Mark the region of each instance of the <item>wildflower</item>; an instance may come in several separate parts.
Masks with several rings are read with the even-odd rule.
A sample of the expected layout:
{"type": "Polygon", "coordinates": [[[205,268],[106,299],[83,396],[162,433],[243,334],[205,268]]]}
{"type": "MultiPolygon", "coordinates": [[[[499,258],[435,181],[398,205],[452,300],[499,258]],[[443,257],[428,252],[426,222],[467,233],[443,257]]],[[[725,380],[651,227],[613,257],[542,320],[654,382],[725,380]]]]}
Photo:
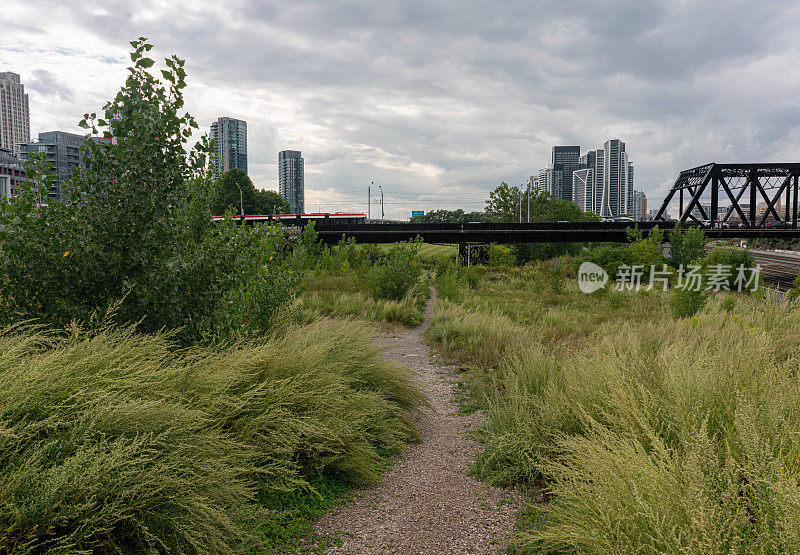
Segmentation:
{"type": "Polygon", "coordinates": [[[70,253],[70,251],[66,251],[63,256],[63,257],[67,257],[70,253]]]}

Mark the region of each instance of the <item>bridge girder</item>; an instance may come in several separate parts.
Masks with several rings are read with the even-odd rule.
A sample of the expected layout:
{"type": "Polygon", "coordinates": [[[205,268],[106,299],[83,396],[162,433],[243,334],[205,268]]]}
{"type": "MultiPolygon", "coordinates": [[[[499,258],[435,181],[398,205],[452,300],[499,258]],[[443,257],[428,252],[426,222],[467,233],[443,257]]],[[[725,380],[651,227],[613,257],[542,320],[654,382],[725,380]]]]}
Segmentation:
{"type": "Polygon", "coordinates": [[[798,225],[798,178],[800,174],[800,163],[726,164],[711,163],[681,171],[655,217],[655,221],[663,221],[667,209],[677,193],[679,201],[678,221],[682,223],[690,222],[704,227],[711,228],[736,221],[749,229],[760,229],[765,227],[770,217],[775,224],[796,229],[798,225]],[[729,199],[730,205],[725,214],[720,218],[719,205],[720,197],[729,199]],[[704,206],[700,200],[710,197],[710,203],[704,206]],[[759,216],[758,203],[764,207],[763,213],[759,216]],[[746,194],[747,204],[741,201],[746,194]],[[688,204],[684,197],[688,194],[688,204]],[[782,198],[785,204],[781,207],[782,198]]]}

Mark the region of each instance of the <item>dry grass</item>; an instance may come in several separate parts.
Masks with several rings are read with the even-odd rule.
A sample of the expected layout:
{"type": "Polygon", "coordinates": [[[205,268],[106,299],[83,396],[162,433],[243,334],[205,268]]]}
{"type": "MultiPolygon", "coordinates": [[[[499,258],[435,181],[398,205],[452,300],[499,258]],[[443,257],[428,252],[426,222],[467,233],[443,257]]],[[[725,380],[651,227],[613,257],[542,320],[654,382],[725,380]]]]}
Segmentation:
{"type": "Polygon", "coordinates": [[[271,549],[262,532],[281,516],[280,511],[264,509],[273,497],[312,488],[307,476],[332,475],[355,483],[373,481],[381,458],[416,436],[408,414],[425,401],[412,384],[410,372],[383,361],[362,323],[317,323],[289,330],[285,336],[268,341],[235,345],[217,350],[176,351],[168,338],[107,329],[89,334],[76,329],[62,336],[23,326],[0,331],[0,552],[85,551],[162,551],[197,553],[271,549]]]}
{"type": "Polygon", "coordinates": [[[475,470],[492,483],[544,487],[552,500],[539,508],[520,534],[520,544],[539,549],[595,553],[630,552],[800,552],[800,386],[798,382],[800,323],[800,308],[744,295],[714,295],[696,317],[675,319],[663,293],[581,295],[567,279],[563,295],[546,286],[546,266],[488,274],[478,291],[463,291],[464,301],[439,306],[429,337],[452,356],[474,369],[490,420],[481,435],[486,447],[475,470]]]}

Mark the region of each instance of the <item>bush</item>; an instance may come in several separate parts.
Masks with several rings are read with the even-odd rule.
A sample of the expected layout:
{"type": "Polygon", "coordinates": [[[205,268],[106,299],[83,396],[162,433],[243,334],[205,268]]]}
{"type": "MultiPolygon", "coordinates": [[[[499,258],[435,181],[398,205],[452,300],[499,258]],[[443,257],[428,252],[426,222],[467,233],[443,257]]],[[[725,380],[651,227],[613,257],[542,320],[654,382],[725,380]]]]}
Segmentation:
{"type": "Polygon", "coordinates": [[[439,297],[447,300],[456,301],[460,299],[461,295],[459,275],[459,270],[458,266],[451,264],[447,270],[440,272],[438,266],[437,269],[435,283],[439,297]]]}
{"type": "Polygon", "coordinates": [[[629,263],[628,260],[628,251],[626,246],[610,246],[606,245],[592,249],[589,253],[586,254],[585,259],[603,268],[609,275],[613,279],[616,275],[618,268],[629,263]]]}
{"type": "Polygon", "coordinates": [[[636,228],[632,231],[629,230],[629,234],[632,241],[627,247],[627,261],[631,266],[638,265],[642,266],[648,272],[651,266],[660,266],[664,261],[663,249],[662,242],[664,233],[656,226],[650,230],[647,238],[643,238],[641,231],[636,228]]]}
{"type": "Polygon", "coordinates": [[[480,272],[477,268],[473,266],[473,267],[464,268],[463,271],[464,278],[467,284],[470,289],[476,289],[479,287],[481,280],[481,276],[480,272]]]}
{"type": "Polygon", "coordinates": [[[388,300],[402,300],[417,283],[422,271],[422,266],[417,256],[420,242],[418,241],[394,243],[388,252],[385,261],[373,266],[366,275],[366,282],[369,289],[374,298],[388,300]]]}
{"type": "Polygon", "coordinates": [[[684,229],[680,224],[677,224],[669,231],[670,253],[669,263],[674,267],[687,266],[702,258],[705,252],[705,247],[707,239],[703,230],[699,228],[692,227],[684,229]]]}
{"type": "Polygon", "coordinates": [[[319,324],[291,329],[284,337],[266,342],[243,344],[213,352],[206,350],[176,351],[169,337],[103,329],[90,335],[77,329],[58,336],[19,326],[0,331],[0,547],[0,552],[84,551],[225,553],[246,551],[261,531],[293,509],[284,505],[280,511],[260,509],[292,492],[312,491],[309,475],[337,476],[354,483],[375,481],[377,461],[417,435],[408,414],[425,401],[408,371],[385,362],[371,341],[369,330],[355,323],[319,324]]]}
{"type": "Polygon", "coordinates": [[[744,291],[744,285],[753,277],[752,270],[755,265],[755,261],[751,254],[746,250],[722,248],[716,248],[700,261],[707,281],[710,274],[720,270],[717,280],[721,289],[734,291],[740,288],[744,291]],[[740,268],[745,271],[743,276],[739,276],[740,268]]]}
{"type": "Polygon", "coordinates": [[[673,315],[677,318],[687,318],[693,316],[703,308],[707,298],[707,294],[703,293],[702,291],[684,288],[675,288],[670,292],[669,305],[673,315]]]}
{"type": "Polygon", "coordinates": [[[503,266],[511,266],[515,264],[515,257],[510,247],[503,245],[491,245],[489,248],[489,264],[496,267],[503,266]]]}

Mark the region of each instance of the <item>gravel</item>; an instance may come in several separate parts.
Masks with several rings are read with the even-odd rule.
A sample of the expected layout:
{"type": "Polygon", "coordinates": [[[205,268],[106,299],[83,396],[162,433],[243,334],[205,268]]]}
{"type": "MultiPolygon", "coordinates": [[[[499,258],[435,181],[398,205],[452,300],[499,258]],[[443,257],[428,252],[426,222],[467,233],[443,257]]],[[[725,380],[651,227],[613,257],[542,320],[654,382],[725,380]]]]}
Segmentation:
{"type": "Polygon", "coordinates": [[[480,427],[484,421],[482,413],[460,414],[452,392],[457,377],[455,368],[439,365],[419,336],[428,325],[436,298],[434,293],[425,312],[422,327],[375,340],[387,346],[384,356],[389,360],[403,364],[418,372],[420,384],[429,396],[434,410],[425,409],[416,422],[422,438],[421,443],[408,445],[380,484],[360,490],[352,501],[323,516],[316,524],[316,532],[325,535],[341,535],[343,546],[331,548],[328,553],[495,553],[504,549],[514,525],[514,512],[520,507],[520,498],[515,492],[486,485],[468,475],[468,467],[479,450],[479,445],[468,437],[470,432],[480,427]]]}

